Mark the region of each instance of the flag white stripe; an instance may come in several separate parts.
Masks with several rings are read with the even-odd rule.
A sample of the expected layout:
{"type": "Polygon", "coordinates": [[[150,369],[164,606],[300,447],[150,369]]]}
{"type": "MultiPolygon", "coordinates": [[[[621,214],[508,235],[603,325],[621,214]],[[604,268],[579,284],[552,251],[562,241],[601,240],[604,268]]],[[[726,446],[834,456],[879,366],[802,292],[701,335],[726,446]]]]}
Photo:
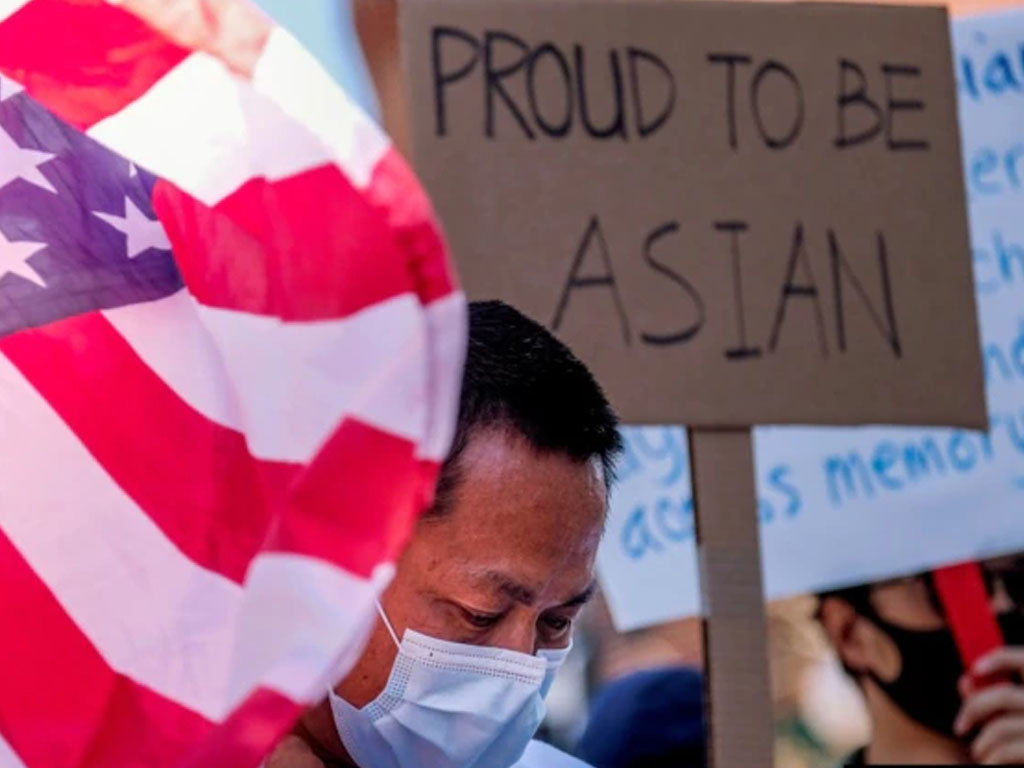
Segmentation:
{"type": "MultiPolygon", "coordinates": [[[[102,312],[104,316],[148,366],[174,390],[188,405],[208,419],[225,427],[241,431],[242,419],[230,387],[224,365],[209,333],[200,322],[195,303],[186,290],[182,289],[173,295],[153,301],[120,307],[102,312]]],[[[284,458],[278,455],[263,458],[284,458]]]]}
{"type": "Polygon", "coordinates": [[[13,15],[32,0],[0,0],[0,21],[2,21],[13,15]]]}
{"type": "Polygon", "coordinates": [[[193,53],[128,106],[90,127],[89,135],[176,185],[208,205],[214,205],[252,178],[282,179],[328,163],[337,164],[357,189],[368,187],[375,167],[391,146],[386,134],[344,93],[306,50],[287,32],[277,27],[271,34],[249,82],[228,70],[218,59],[202,52],[193,53]]]}
{"type": "Polygon", "coordinates": [[[467,306],[464,295],[460,292],[454,292],[427,305],[425,311],[429,344],[428,362],[429,374],[428,379],[430,404],[424,440],[418,447],[417,455],[423,458],[440,462],[447,456],[456,424],[461,387],[461,380],[466,349],[467,323],[467,306]]]}
{"type": "Polygon", "coordinates": [[[289,554],[258,555],[245,588],[190,561],[110,478],[42,397],[7,359],[0,354],[0,435],[0,462],[6,480],[0,487],[0,526],[58,602],[113,670],[212,720],[221,721],[243,692],[261,684],[305,702],[331,668],[325,661],[353,651],[371,616],[372,599],[390,572],[386,566],[372,582],[347,573],[326,562],[289,554]],[[53,467],[60,467],[61,482],[53,482],[53,467]],[[283,629],[282,616],[295,626],[283,629]]]}
{"type": "Polygon", "coordinates": [[[0,768],[27,768],[26,765],[16,753],[8,742],[3,737],[0,733],[0,768]]]}
{"type": "Polygon", "coordinates": [[[308,462],[347,415],[355,418],[419,445],[425,435],[427,403],[424,396],[427,374],[427,353],[423,310],[414,294],[401,294],[340,320],[308,322],[284,322],[272,317],[197,305],[201,324],[209,330],[233,385],[251,453],[256,457],[308,462]]]}
{"type": "Polygon", "coordinates": [[[202,52],[191,54],[130,105],[90,127],[86,133],[113,150],[129,158],[208,205],[214,205],[254,177],[278,180],[333,161],[329,149],[266,96],[257,92],[247,81],[229,71],[221,61],[202,52]]]}
{"type": "Polygon", "coordinates": [[[390,148],[389,138],[360,107],[331,78],[310,52],[285,30],[278,26],[271,34],[254,71],[252,82],[253,88],[280,106],[290,116],[310,129],[331,152],[334,160],[358,189],[369,185],[374,169],[390,148]]]}
{"type": "MultiPolygon", "coordinates": [[[[423,308],[412,294],[402,294],[340,320],[286,323],[271,317],[202,306],[183,291],[173,296],[144,304],[108,310],[103,313],[145,363],[191,407],[216,423],[245,433],[251,455],[262,460],[307,463],[346,415],[418,444],[424,440],[428,405],[423,395],[429,373],[423,308]]],[[[444,379],[432,397],[446,410],[435,417],[438,431],[420,455],[442,459],[457,404],[457,387],[450,379],[458,374],[454,365],[464,348],[464,302],[457,295],[434,302],[426,311],[426,324],[447,330],[438,343],[435,379],[444,379]]]]}
{"type": "Polygon", "coordinates": [[[394,565],[387,563],[378,565],[371,579],[362,579],[316,558],[280,553],[262,553],[254,560],[247,576],[244,603],[240,613],[229,686],[230,700],[239,701],[257,684],[277,691],[294,701],[315,702],[323,696],[327,686],[335,684],[354,664],[377,617],[373,603],[394,574],[394,565]]]}

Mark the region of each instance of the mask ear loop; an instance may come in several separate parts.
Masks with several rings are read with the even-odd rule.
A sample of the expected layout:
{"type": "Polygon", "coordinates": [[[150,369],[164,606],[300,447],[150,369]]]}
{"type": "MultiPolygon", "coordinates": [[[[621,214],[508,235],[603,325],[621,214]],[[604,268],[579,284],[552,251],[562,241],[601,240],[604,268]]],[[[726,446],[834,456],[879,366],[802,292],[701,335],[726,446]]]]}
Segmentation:
{"type": "Polygon", "coordinates": [[[401,649],[401,644],[393,627],[385,613],[379,600],[375,600],[377,611],[397,648],[401,649]]]}

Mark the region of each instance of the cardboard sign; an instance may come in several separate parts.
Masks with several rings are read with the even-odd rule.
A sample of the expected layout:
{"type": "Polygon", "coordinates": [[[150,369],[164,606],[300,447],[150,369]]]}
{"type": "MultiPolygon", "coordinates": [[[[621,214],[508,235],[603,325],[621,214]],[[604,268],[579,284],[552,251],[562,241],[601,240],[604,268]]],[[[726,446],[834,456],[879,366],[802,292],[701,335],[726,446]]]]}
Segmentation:
{"type": "MultiPolygon", "coordinates": [[[[1024,550],[1024,333],[1024,61],[1024,13],[1016,12],[959,20],[953,24],[974,263],[991,429],[987,435],[946,429],[827,429],[767,428],[754,432],[766,596],[770,598],[904,575],[942,564],[1024,550]]],[[[627,447],[598,564],[618,628],[629,629],[700,612],[686,436],[681,428],[660,427],[627,429],[627,447]],[[682,586],[671,591],[660,587],[667,583],[682,586]]]]}
{"type": "Polygon", "coordinates": [[[954,102],[954,84],[946,18],[942,9],[801,4],[435,0],[405,4],[401,30],[409,87],[415,164],[445,224],[464,284],[471,298],[501,297],[553,328],[591,367],[625,421],[727,426],[761,423],[877,423],[983,425],[982,385],[954,102]]]}

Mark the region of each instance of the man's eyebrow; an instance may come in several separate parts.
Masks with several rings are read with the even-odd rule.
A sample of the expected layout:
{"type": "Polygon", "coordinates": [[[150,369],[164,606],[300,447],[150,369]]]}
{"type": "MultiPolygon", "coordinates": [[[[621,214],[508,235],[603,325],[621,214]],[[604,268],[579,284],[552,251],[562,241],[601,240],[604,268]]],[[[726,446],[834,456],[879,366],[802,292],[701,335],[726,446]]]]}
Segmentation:
{"type": "Polygon", "coordinates": [[[536,596],[533,590],[526,586],[521,584],[505,574],[497,571],[488,571],[485,575],[485,579],[489,584],[515,601],[529,606],[535,602],[536,596]]]}
{"type": "Polygon", "coordinates": [[[590,601],[597,589],[597,583],[595,579],[582,591],[561,605],[565,608],[571,608],[581,606],[590,601]]]}
{"type": "MultiPolygon", "coordinates": [[[[527,605],[532,605],[536,600],[536,594],[532,589],[516,581],[507,575],[497,571],[488,571],[485,575],[486,582],[517,602],[527,605]]],[[[571,608],[580,606],[588,602],[596,592],[597,583],[594,579],[585,589],[560,605],[561,608],[571,608]]]]}

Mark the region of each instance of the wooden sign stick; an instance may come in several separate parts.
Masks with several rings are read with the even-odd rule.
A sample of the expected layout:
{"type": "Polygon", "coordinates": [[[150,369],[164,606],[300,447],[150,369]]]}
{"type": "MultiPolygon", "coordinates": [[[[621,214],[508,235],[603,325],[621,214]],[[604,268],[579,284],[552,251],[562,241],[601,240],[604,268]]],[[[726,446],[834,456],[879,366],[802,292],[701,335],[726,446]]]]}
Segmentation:
{"type": "Polygon", "coordinates": [[[770,684],[752,438],[750,428],[728,429],[689,429],[690,456],[704,622],[705,679],[709,765],[713,768],[770,767],[773,754],[773,714],[770,684]]]}

